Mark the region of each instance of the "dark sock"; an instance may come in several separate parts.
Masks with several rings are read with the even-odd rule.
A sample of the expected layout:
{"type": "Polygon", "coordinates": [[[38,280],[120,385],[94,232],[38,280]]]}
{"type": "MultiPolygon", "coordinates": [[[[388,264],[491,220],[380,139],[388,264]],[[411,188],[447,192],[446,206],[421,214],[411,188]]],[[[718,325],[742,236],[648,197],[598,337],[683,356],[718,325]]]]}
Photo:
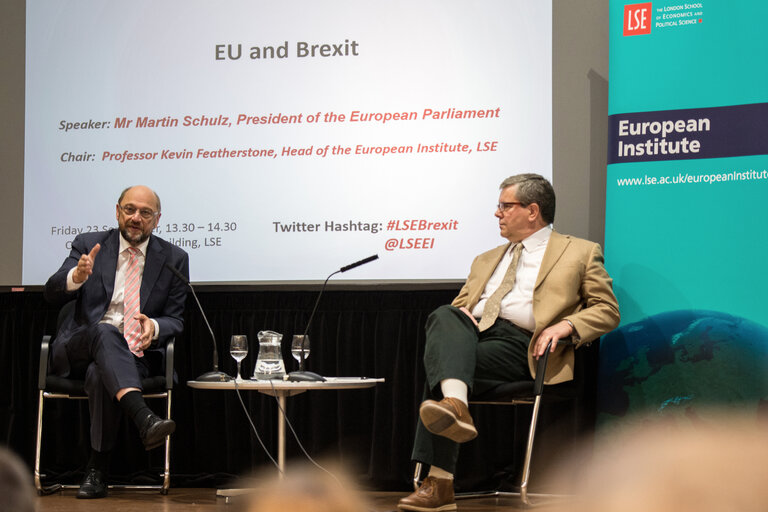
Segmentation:
{"type": "Polygon", "coordinates": [[[130,391],[123,395],[119,402],[125,414],[132,419],[138,428],[141,429],[147,417],[153,413],[144,400],[140,391],[130,391]]]}
{"type": "Polygon", "coordinates": [[[89,469],[94,468],[101,471],[105,476],[108,471],[110,459],[110,451],[100,452],[92,448],[90,458],[87,467],[89,469]]]}

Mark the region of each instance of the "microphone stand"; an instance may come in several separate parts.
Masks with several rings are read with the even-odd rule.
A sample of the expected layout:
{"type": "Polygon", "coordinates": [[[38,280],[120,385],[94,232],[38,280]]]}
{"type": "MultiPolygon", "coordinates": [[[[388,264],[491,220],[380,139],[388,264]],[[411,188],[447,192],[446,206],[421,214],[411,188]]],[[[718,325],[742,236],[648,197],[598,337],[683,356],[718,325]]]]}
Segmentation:
{"type": "Polygon", "coordinates": [[[343,267],[328,276],[322,286],[314,305],[308,322],[303,335],[300,356],[299,367],[299,371],[290,372],[287,376],[287,381],[305,381],[322,382],[327,380],[319,374],[305,370],[305,348],[308,331],[320,301],[322,295],[330,278],[339,273],[347,271],[379,258],[377,254],[364,259],[343,267]]]}
{"type": "Polygon", "coordinates": [[[199,300],[191,283],[185,276],[174,267],[166,262],[165,267],[169,269],[175,276],[189,287],[200,311],[211,336],[213,344],[213,370],[203,374],[196,379],[197,381],[210,382],[226,382],[233,379],[227,374],[218,370],[218,355],[217,346],[214,334],[199,300]]]}
{"type": "Polygon", "coordinates": [[[342,271],[338,270],[329,275],[323,284],[316,300],[308,322],[303,335],[300,354],[299,371],[290,372],[287,377],[287,380],[292,381],[301,381],[322,382],[326,380],[325,378],[316,373],[305,370],[306,361],[305,356],[305,350],[307,334],[325,288],[330,278],[334,275],[342,271]]]}
{"type": "Polygon", "coordinates": [[[227,382],[233,379],[229,375],[218,370],[218,352],[214,334],[202,307],[190,282],[188,284],[195,300],[200,310],[213,342],[213,370],[201,375],[195,380],[205,382],[227,382]]]}

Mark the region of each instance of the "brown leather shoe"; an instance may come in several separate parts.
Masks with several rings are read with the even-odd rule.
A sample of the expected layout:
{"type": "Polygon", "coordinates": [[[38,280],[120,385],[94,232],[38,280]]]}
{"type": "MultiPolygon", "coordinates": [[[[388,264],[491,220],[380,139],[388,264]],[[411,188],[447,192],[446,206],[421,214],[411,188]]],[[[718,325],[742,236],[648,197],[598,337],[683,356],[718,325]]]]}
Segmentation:
{"type": "Polygon", "coordinates": [[[424,480],[418,490],[406,497],[401,499],[398,504],[399,510],[405,510],[423,512],[453,511],[458,509],[454,500],[453,480],[428,476],[424,480]]]}
{"type": "Polygon", "coordinates": [[[443,436],[458,443],[463,443],[472,440],[478,435],[467,406],[464,402],[456,398],[446,397],[439,402],[432,400],[425,400],[420,407],[420,418],[427,429],[434,434],[443,436]]]}

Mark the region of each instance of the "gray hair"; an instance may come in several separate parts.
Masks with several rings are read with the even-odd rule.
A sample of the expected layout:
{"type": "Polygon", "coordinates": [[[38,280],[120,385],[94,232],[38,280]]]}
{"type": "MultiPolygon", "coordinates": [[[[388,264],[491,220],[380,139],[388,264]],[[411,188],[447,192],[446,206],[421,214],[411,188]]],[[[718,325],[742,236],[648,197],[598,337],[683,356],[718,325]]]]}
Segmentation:
{"type": "Polygon", "coordinates": [[[525,173],[508,177],[501,183],[500,188],[502,190],[517,184],[516,197],[525,207],[534,203],[539,206],[542,218],[548,225],[554,223],[556,203],[555,192],[550,182],[540,175],[532,173],[525,173]]]}

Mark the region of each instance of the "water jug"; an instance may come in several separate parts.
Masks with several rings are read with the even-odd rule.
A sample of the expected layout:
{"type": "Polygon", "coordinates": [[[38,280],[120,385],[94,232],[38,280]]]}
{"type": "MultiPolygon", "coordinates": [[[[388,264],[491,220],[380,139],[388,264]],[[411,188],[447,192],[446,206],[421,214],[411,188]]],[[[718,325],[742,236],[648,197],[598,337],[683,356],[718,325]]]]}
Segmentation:
{"type": "Polygon", "coordinates": [[[281,351],[281,346],[282,334],[269,330],[267,331],[260,331],[257,335],[259,343],[259,349],[258,356],[254,371],[253,378],[258,380],[273,379],[282,379],[286,373],[281,351]]]}

